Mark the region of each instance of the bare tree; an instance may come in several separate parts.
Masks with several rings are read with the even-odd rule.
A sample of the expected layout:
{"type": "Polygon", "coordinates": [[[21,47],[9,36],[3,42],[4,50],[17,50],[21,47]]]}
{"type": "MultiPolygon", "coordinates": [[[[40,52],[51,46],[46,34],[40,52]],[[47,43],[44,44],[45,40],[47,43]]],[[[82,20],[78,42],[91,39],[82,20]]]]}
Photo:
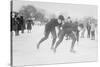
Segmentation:
{"type": "Polygon", "coordinates": [[[25,18],[29,18],[30,17],[35,16],[35,15],[37,11],[37,10],[34,6],[28,5],[29,6],[24,6],[20,9],[19,13],[25,16],[25,18]]]}

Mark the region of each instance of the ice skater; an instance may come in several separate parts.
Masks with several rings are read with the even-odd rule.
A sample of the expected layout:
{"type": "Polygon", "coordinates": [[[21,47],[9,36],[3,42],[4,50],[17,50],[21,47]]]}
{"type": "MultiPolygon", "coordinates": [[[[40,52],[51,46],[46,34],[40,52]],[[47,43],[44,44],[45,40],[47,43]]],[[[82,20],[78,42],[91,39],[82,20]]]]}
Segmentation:
{"type": "Polygon", "coordinates": [[[57,26],[61,27],[58,25],[62,24],[58,22],[58,19],[61,20],[62,18],[63,17],[57,19],[55,18],[53,18],[49,21],[51,22],[48,22],[45,26],[45,32],[44,36],[39,42],[37,45],[37,49],[39,49],[40,44],[44,41],[48,39],[49,34],[51,33],[52,37],[53,37],[51,49],[53,49],[53,47],[56,41],[57,36],[55,28],[57,26]]]}
{"type": "MultiPolygon", "coordinates": [[[[69,21],[63,25],[62,26],[62,30],[61,30],[58,38],[59,38],[57,42],[56,43],[55,47],[54,48],[54,52],[56,52],[57,47],[58,47],[63,40],[63,39],[66,34],[72,39],[72,43],[70,51],[75,53],[74,46],[77,39],[78,42],[78,35],[77,37],[78,31],[77,33],[78,28],[77,25],[76,25],[72,23],[68,23],[71,21],[69,21]]],[[[68,18],[69,20],[69,17],[68,18]]]]}

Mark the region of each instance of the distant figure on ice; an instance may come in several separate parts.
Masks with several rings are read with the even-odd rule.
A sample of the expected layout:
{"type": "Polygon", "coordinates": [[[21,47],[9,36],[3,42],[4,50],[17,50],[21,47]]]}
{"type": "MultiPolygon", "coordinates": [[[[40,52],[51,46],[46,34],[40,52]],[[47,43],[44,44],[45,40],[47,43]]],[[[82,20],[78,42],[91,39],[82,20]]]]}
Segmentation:
{"type": "Polygon", "coordinates": [[[21,33],[24,33],[25,25],[25,21],[23,16],[20,16],[20,21],[21,29],[21,33]]]}
{"type": "Polygon", "coordinates": [[[19,17],[17,13],[14,18],[14,25],[15,35],[18,36],[19,34],[19,19],[18,21],[19,17]]]}
{"type": "Polygon", "coordinates": [[[63,16],[60,16],[60,18],[57,19],[53,17],[45,26],[45,34],[44,34],[44,37],[39,41],[39,43],[37,44],[37,49],[39,49],[40,44],[44,41],[48,39],[49,34],[51,33],[52,36],[53,37],[53,40],[52,40],[52,46],[51,46],[51,49],[53,49],[53,47],[55,43],[56,42],[57,34],[56,34],[56,30],[55,29],[56,26],[59,26],[60,27],[59,25],[62,24],[63,24],[58,22],[58,20],[61,20],[62,21],[64,19],[63,16]],[[61,19],[62,19],[62,20],[61,19]]]}
{"type": "Polygon", "coordinates": [[[14,31],[15,33],[15,17],[16,17],[14,13],[12,11],[11,14],[11,18],[10,16],[11,22],[11,29],[10,27],[11,32],[14,31]]]}
{"type": "Polygon", "coordinates": [[[18,26],[17,31],[19,36],[19,32],[21,29],[21,19],[19,13],[16,19],[17,19],[18,26]]]}
{"type": "Polygon", "coordinates": [[[87,24],[87,38],[90,38],[90,33],[91,29],[90,20],[87,24]]]}
{"type": "Polygon", "coordinates": [[[32,29],[32,24],[34,24],[32,19],[30,18],[28,18],[26,22],[27,22],[27,27],[28,33],[30,33],[32,29]]]}
{"type": "Polygon", "coordinates": [[[81,34],[81,38],[84,38],[85,31],[85,27],[84,23],[81,23],[80,26],[82,30],[81,34]]]}
{"type": "Polygon", "coordinates": [[[95,40],[95,23],[93,21],[91,24],[91,40],[95,40]]]}
{"type": "Polygon", "coordinates": [[[18,35],[18,23],[16,17],[17,19],[18,14],[16,14],[12,12],[11,13],[11,32],[14,31],[16,36],[18,35]]]}

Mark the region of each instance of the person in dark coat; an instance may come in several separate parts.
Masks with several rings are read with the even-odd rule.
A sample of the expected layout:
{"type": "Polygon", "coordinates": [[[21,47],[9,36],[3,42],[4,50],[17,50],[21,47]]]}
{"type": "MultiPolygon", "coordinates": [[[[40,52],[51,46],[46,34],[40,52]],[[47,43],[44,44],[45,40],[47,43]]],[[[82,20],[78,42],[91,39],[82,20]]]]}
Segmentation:
{"type": "Polygon", "coordinates": [[[19,14],[15,14],[14,21],[13,28],[15,32],[15,35],[18,36],[19,34],[18,25],[19,27],[18,15],[19,14]]]}
{"type": "Polygon", "coordinates": [[[59,26],[58,20],[56,18],[52,18],[45,26],[45,31],[43,32],[45,32],[44,36],[39,42],[37,45],[37,49],[39,49],[40,44],[44,41],[48,39],[49,34],[51,33],[52,37],[53,37],[51,49],[53,49],[53,47],[56,41],[57,36],[56,33],[55,27],[58,26],[59,26]]]}
{"type": "Polygon", "coordinates": [[[21,23],[21,18],[20,15],[17,19],[19,24],[18,25],[18,30],[20,31],[21,30],[21,26],[22,22],[21,23]]]}
{"type": "MultiPolygon", "coordinates": [[[[67,19],[67,23],[73,24],[72,23],[72,21],[70,16],[68,16],[67,19]]],[[[70,38],[66,33],[66,40],[69,40],[70,38]]]]}
{"type": "Polygon", "coordinates": [[[91,40],[95,40],[95,31],[96,27],[94,22],[91,22],[91,40]]]}
{"type": "Polygon", "coordinates": [[[25,25],[24,19],[23,16],[20,16],[20,22],[21,28],[21,32],[24,33],[25,25]]]}
{"type": "Polygon", "coordinates": [[[91,26],[89,22],[87,24],[87,38],[90,38],[91,26]]]}
{"type": "Polygon", "coordinates": [[[59,36],[61,29],[60,29],[62,25],[63,23],[64,25],[65,19],[63,15],[59,15],[58,18],[58,24],[59,22],[58,29],[58,36],[59,36]]]}
{"type": "Polygon", "coordinates": [[[18,36],[19,34],[20,29],[21,31],[21,19],[19,13],[17,17],[16,18],[16,19],[17,31],[16,30],[18,36]]]}
{"type": "Polygon", "coordinates": [[[13,25],[14,27],[15,18],[14,13],[13,15],[12,11],[10,16],[12,16],[10,18],[11,22],[11,26],[10,30],[11,32],[14,31],[13,25]]]}
{"type": "Polygon", "coordinates": [[[31,32],[33,22],[30,17],[29,19],[28,17],[27,23],[27,27],[28,33],[31,32]]]}

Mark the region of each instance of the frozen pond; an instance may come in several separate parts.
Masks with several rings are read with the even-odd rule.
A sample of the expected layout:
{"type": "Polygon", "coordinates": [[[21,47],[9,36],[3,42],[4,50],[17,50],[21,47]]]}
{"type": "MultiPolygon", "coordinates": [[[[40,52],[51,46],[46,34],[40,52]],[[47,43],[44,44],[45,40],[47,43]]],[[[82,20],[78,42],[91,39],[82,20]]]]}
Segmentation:
{"type": "Polygon", "coordinates": [[[13,36],[13,62],[14,66],[27,65],[31,65],[46,64],[62,63],[80,62],[91,61],[96,61],[97,59],[97,50],[98,46],[97,37],[96,35],[96,40],[91,40],[85,37],[86,38],[80,38],[80,39],[78,46],[76,42],[75,47],[76,53],[71,53],[70,50],[71,44],[71,40],[66,40],[64,39],[63,41],[57,49],[57,52],[55,53],[50,49],[52,40],[52,36],[50,35],[48,39],[42,43],[39,50],[38,51],[36,47],[37,45],[37,44],[39,41],[44,35],[44,26],[34,26],[31,33],[27,33],[26,30],[24,34],[20,34],[20,36],[13,36]]]}

